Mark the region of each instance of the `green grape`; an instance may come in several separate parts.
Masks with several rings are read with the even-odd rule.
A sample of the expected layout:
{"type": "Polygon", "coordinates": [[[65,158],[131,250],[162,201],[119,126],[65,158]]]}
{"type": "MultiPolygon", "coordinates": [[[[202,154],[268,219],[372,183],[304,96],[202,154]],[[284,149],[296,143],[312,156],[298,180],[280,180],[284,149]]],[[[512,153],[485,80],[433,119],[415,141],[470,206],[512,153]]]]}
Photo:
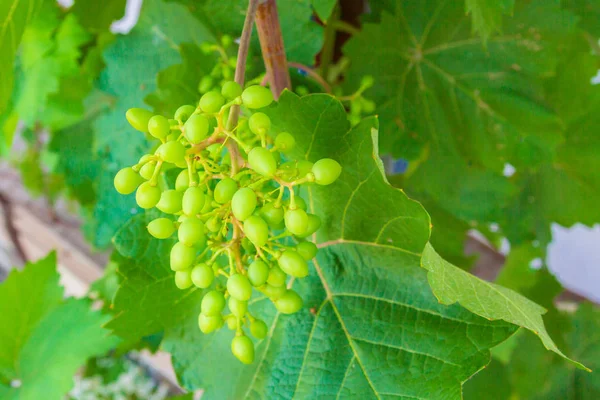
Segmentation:
{"type": "Polygon", "coordinates": [[[304,238],[309,236],[316,232],[320,227],[321,225],[321,220],[317,215],[311,214],[307,214],[308,218],[307,228],[306,229],[303,234],[297,235],[301,238],[304,238]]]}
{"type": "Polygon", "coordinates": [[[253,336],[258,339],[263,339],[267,336],[268,332],[268,328],[265,322],[257,319],[250,323],[250,331],[253,336]]]}
{"type": "Polygon", "coordinates": [[[239,300],[234,297],[230,297],[228,301],[229,310],[230,310],[232,314],[239,318],[243,318],[246,314],[248,305],[247,301],[243,301],[239,300]]]}
{"type": "Polygon", "coordinates": [[[268,284],[263,286],[260,289],[266,296],[273,300],[275,300],[281,297],[287,290],[288,289],[284,286],[276,287],[268,284]]]}
{"type": "Polygon", "coordinates": [[[220,108],[224,105],[225,101],[224,97],[217,91],[210,91],[202,96],[200,100],[199,105],[203,112],[211,114],[219,112],[220,108]]]}
{"type": "Polygon", "coordinates": [[[270,118],[264,113],[257,112],[250,117],[248,121],[250,130],[255,134],[260,136],[266,134],[270,128],[271,124],[270,118]]]}
{"type": "Polygon", "coordinates": [[[222,220],[219,217],[215,215],[215,216],[209,219],[206,223],[206,227],[209,231],[214,233],[218,232],[221,228],[222,224],[222,220]]]}
{"type": "Polygon", "coordinates": [[[150,154],[145,154],[139,159],[138,163],[143,164],[147,162],[151,161],[151,160],[153,156],[150,154]]]}
{"type": "Polygon", "coordinates": [[[201,211],[201,214],[204,214],[210,212],[213,208],[213,204],[212,206],[213,201],[213,197],[209,194],[207,193],[205,196],[205,198],[204,205],[201,211]]]}
{"type": "Polygon", "coordinates": [[[278,260],[279,267],[286,273],[291,276],[298,278],[304,277],[308,275],[308,267],[307,262],[298,252],[289,249],[284,251],[278,260]]]}
{"type": "Polygon", "coordinates": [[[273,96],[270,90],[262,86],[255,85],[249,87],[244,90],[241,96],[244,105],[251,109],[256,109],[265,107],[272,103],[273,99],[273,96]]]}
{"type": "Polygon", "coordinates": [[[232,45],[233,41],[232,37],[229,35],[223,35],[221,38],[221,43],[223,47],[223,48],[227,49],[228,48],[232,45]]]}
{"type": "Polygon", "coordinates": [[[201,305],[201,310],[202,314],[209,316],[213,315],[217,315],[221,313],[225,307],[225,299],[223,293],[213,290],[206,293],[202,300],[201,305]]]}
{"type": "Polygon", "coordinates": [[[272,228],[274,228],[283,221],[284,217],[284,211],[282,207],[276,207],[275,203],[268,203],[260,209],[260,214],[262,217],[268,224],[272,228]]]}
{"type": "Polygon", "coordinates": [[[267,177],[272,177],[277,169],[277,164],[271,152],[263,147],[254,147],[248,154],[248,162],[251,169],[252,169],[261,175],[267,177]]]}
{"type": "Polygon", "coordinates": [[[189,174],[187,169],[183,169],[178,175],[176,179],[175,186],[176,190],[181,191],[186,191],[189,186],[190,181],[189,180],[189,174]]]}
{"type": "Polygon", "coordinates": [[[193,284],[192,280],[191,279],[191,271],[189,270],[185,270],[181,271],[176,271],[175,274],[175,283],[178,289],[184,290],[190,288],[193,284]]]}
{"type": "Polygon", "coordinates": [[[224,204],[230,201],[238,189],[238,186],[236,181],[230,178],[224,178],[215,186],[214,193],[214,198],[216,202],[220,204],[224,204]]]}
{"type": "Polygon", "coordinates": [[[152,208],[157,205],[161,197],[161,192],[159,188],[150,184],[150,182],[145,182],[140,185],[136,192],[136,202],[140,207],[144,209],[148,209],[152,208]]]}
{"type": "Polygon", "coordinates": [[[249,300],[252,294],[252,286],[250,282],[246,276],[239,274],[234,274],[229,277],[227,281],[227,289],[230,295],[234,298],[241,301],[245,301],[249,300]]]}
{"type": "Polygon", "coordinates": [[[209,75],[207,75],[202,77],[198,85],[198,89],[199,93],[203,94],[209,92],[212,88],[214,86],[214,82],[212,77],[209,75]]]}
{"type": "Polygon", "coordinates": [[[159,210],[165,213],[170,214],[174,214],[182,210],[182,201],[183,193],[179,191],[171,189],[172,190],[167,190],[162,193],[160,200],[156,206],[159,210]]]}
{"type": "Polygon", "coordinates": [[[364,112],[368,114],[372,114],[375,110],[376,106],[374,102],[370,100],[363,98],[361,98],[364,112]]]}
{"type": "Polygon", "coordinates": [[[340,164],[336,161],[332,159],[326,158],[318,160],[312,167],[312,172],[315,178],[315,182],[320,185],[328,185],[332,183],[340,176],[342,168],[340,164]]]}
{"type": "Polygon", "coordinates": [[[207,137],[209,129],[209,121],[204,115],[200,114],[194,114],[188,118],[184,126],[185,136],[191,144],[195,144],[199,143],[207,137]]]}
{"type": "Polygon", "coordinates": [[[178,233],[178,237],[179,241],[187,246],[195,246],[199,248],[203,248],[206,243],[206,238],[204,224],[199,220],[195,218],[188,218],[179,226],[178,233]]]}
{"type": "Polygon", "coordinates": [[[156,167],[156,163],[152,161],[150,161],[141,167],[139,172],[140,176],[146,180],[150,180],[152,177],[154,173],[156,167]]]}
{"type": "Polygon", "coordinates": [[[262,286],[267,280],[269,275],[269,267],[264,261],[260,260],[256,260],[249,265],[247,273],[248,277],[251,284],[256,287],[262,286]]]}
{"type": "Polygon", "coordinates": [[[210,287],[215,277],[214,273],[212,268],[207,265],[203,263],[200,263],[193,268],[191,272],[191,278],[194,285],[202,289],[210,287]]]}
{"type": "Polygon", "coordinates": [[[312,172],[313,163],[307,160],[301,160],[297,162],[298,174],[298,178],[303,178],[310,172],[312,172]]]}
{"type": "Polygon", "coordinates": [[[150,234],[154,237],[158,239],[165,239],[169,237],[174,233],[176,229],[175,225],[172,221],[167,218],[158,218],[153,220],[148,224],[147,228],[150,234]]]}
{"type": "Polygon", "coordinates": [[[153,136],[158,139],[163,139],[170,134],[170,124],[168,119],[161,115],[154,115],[148,122],[148,132],[153,136]]]}
{"type": "Polygon", "coordinates": [[[248,218],[244,221],[243,228],[244,232],[248,238],[255,246],[260,247],[264,246],[267,243],[269,231],[267,223],[261,218],[257,216],[253,215],[248,218]]]}
{"type": "Polygon", "coordinates": [[[301,309],[303,305],[303,300],[295,291],[291,290],[287,290],[280,298],[275,301],[275,305],[277,310],[284,314],[291,314],[295,313],[301,309]]]}
{"type": "Polygon", "coordinates": [[[228,329],[232,330],[236,330],[237,328],[237,323],[238,319],[235,316],[231,315],[226,319],[227,323],[228,329]]]}
{"type": "Polygon", "coordinates": [[[231,205],[233,214],[238,220],[243,221],[252,215],[256,207],[257,203],[256,194],[251,188],[245,187],[237,190],[233,196],[231,205]]]}
{"type": "Polygon", "coordinates": [[[174,119],[183,123],[185,123],[188,119],[196,110],[195,106],[189,105],[184,105],[179,107],[176,111],[174,115],[174,119]]]}
{"type": "Polygon", "coordinates": [[[204,206],[206,200],[206,196],[202,190],[198,187],[190,187],[183,193],[182,204],[182,209],[185,215],[195,215],[200,214],[204,206]]]}
{"type": "MultiPolygon", "coordinates": [[[[304,199],[298,196],[295,196],[295,208],[293,209],[300,209],[306,211],[307,209],[307,205],[304,199]]],[[[283,206],[289,207],[290,203],[289,199],[282,203],[285,205],[283,206]]]]}
{"type": "Polygon", "coordinates": [[[193,263],[195,259],[196,255],[196,249],[187,246],[180,242],[177,242],[172,248],[170,254],[170,266],[172,270],[176,271],[180,271],[188,269],[193,263]]]}
{"type": "Polygon", "coordinates": [[[285,225],[288,230],[295,235],[301,235],[306,232],[308,225],[308,217],[306,212],[299,208],[291,211],[291,209],[285,212],[285,225]]]}
{"type": "Polygon", "coordinates": [[[361,81],[360,86],[365,89],[372,87],[374,83],[374,79],[372,75],[366,75],[362,77],[361,81]]]}
{"type": "Polygon", "coordinates": [[[232,352],[236,358],[245,364],[251,364],[254,360],[255,353],[254,349],[254,345],[251,339],[246,336],[237,336],[232,340],[231,347],[232,352]]]}
{"type": "Polygon", "coordinates": [[[200,313],[198,322],[200,330],[205,334],[210,333],[221,328],[224,322],[221,315],[216,315],[208,316],[200,313]]]}
{"type": "Polygon", "coordinates": [[[156,150],[156,154],[160,157],[165,161],[176,165],[182,161],[185,162],[185,155],[186,151],[184,146],[180,142],[176,141],[171,141],[163,144],[156,150]]]}
{"type": "Polygon", "coordinates": [[[268,284],[275,287],[279,287],[285,285],[287,277],[286,273],[280,268],[276,266],[274,266],[270,269],[267,281],[268,284]]]}
{"type": "Polygon", "coordinates": [[[227,99],[231,100],[234,99],[242,94],[242,90],[241,86],[237,83],[233,81],[229,81],[224,83],[221,90],[221,94],[227,99]]]}
{"type": "Polygon", "coordinates": [[[150,111],[140,108],[132,108],[126,111],[126,117],[127,120],[133,128],[139,131],[144,133],[148,133],[148,123],[150,119],[153,115],[150,111]]]}
{"type": "Polygon", "coordinates": [[[121,194],[126,195],[134,192],[136,189],[143,181],[142,177],[130,167],[126,167],[117,172],[114,179],[114,185],[116,190],[121,194]]]}
{"type": "Polygon", "coordinates": [[[284,153],[285,153],[291,150],[295,147],[295,140],[294,138],[290,133],[286,132],[281,132],[276,136],[275,141],[275,147],[284,153]]]}
{"type": "Polygon", "coordinates": [[[301,242],[296,246],[296,250],[298,254],[299,254],[307,261],[309,261],[316,256],[318,249],[317,247],[314,243],[306,241],[305,242],[301,242]]]}

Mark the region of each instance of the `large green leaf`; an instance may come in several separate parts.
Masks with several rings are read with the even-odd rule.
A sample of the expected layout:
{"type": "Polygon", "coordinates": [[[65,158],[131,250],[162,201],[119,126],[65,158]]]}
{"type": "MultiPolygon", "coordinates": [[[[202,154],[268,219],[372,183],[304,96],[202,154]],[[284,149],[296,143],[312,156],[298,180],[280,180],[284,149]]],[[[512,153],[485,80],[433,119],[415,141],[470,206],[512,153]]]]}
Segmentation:
{"type": "Polygon", "coordinates": [[[112,22],[121,18],[124,16],[126,0],[107,0],[100,2],[92,0],[77,0],[73,6],[71,11],[76,15],[83,26],[92,31],[103,31],[108,30],[112,22]]]}
{"type": "Polygon", "coordinates": [[[143,98],[156,89],[156,74],[165,68],[180,61],[180,43],[187,42],[198,44],[212,38],[211,34],[183,7],[177,4],[166,4],[161,1],[144,2],[138,23],[129,35],[118,38],[104,53],[106,67],[100,78],[100,89],[115,97],[115,101],[110,111],[96,120],[94,126],[96,147],[101,159],[102,166],[98,178],[98,201],[85,230],[90,241],[97,247],[106,247],[117,230],[138,210],[133,196],[122,197],[113,189],[113,178],[119,168],[135,163],[139,157],[149,150],[149,145],[144,135],[131,128],[125,118],[126,109],[133,107],[143,107],[143,98]]]}
{"type": "Polygon", "coordinates": [[[546,348],[553,351],[581,368],[586,369],[583,365],[567,358],[558,348],[547,333],[542,316],[546,312],[544,308],[511,290],[495,284],[486,282],[443,260],[435,251],[431,245],[427,245],[423,254],[422,266],[428,270],[428,280],[435,295],[442,304],[451,304],[458,303],[478,315],[491,320],[503,320],[528,329],[539,336],[546,348]]]}
{"type": "Polygon", "coordinates": [[[182,384],[188,388],[204,388],[206,398],[230,399],[251,398],[364,398],[411,397],[439,399],[461,399],[461,383],[489,362],[489,349],[513,333],[517,327],[501,321],[488,321],[457,305],[447,307],[439,304],[429,289],[425,271],[419,267],[421,252],[429,238],[429,219],[422,207],[386,183],[377,152],[377,121],[372,117],[351,130],[342,105],[330,95],[314,95],[300,98],[286,91],[277,106],[268,110],[275,130],[287,130],[296,137],[300,154],[313,161],[326,156],[336,158],[344,167],[343,175],[337,183],[328,187],[311,187],[310,193],[303,193],[311,208],[323,218],[323,227],[318,236],[321,249],[308,278],[294,282],[294,288],[302,294],[307,307],[295,316],[280,315],[270,303],[260,296],[252,300],[253,313],[266,320],[270,327],[268,337],[258,344],[256,362],[251,366],[243,366],[230,354],[231,333],[221,332],[206,336],[200,333],[197,326],[200,290],[177,291],[172,281],[173,275],[168,266],[169,241],[158,242],[145,234],[145,216],[135,217],[114,239],[122,255],[118,261],[123,283],[113,303],[118,316],[108,325],[129,340],[165,329],[162,347],[172,353],[174,365],[182,384]]]}
{"type": "Polygon", "coordinates": [[[22,272],[14,270],[0,287],[0,305],[2,317],[0,335],[0,391],[3,399],[27,400],[48,399],[61,399],[73,385],[73,376],[81,365],[90,357],[102,354],[117,344],[117,339],[101,326],[108,321],[108,317],[91,309],[91,302],[85,299],[70,299],[63,301],[63,290],[58,284],[59,275],[56,270],[56,257],[54,253],[34,264],[27,264],[22,272]]]}
{"type": "Polygon", "coordinates": [[[3,59],[0,63],[0,96],[0,114],[4,113],[12,92],[14,76],[13,71],[14,66],[13,63],[24,31],[26,27],[36,15],[43,1],[41,0],[9,0],[0,2],[0,47],[3,51],[3,59]]]}
{"type": "Polygon", "coordinates": [[[502,19],[503,15],[512,13],[515,1],[516,0],[465,0],[467,12],[471,14],[472,20],[473,30],[477,32],[486,40],[490,37],[491,34],[501,31],[502,19]]]}

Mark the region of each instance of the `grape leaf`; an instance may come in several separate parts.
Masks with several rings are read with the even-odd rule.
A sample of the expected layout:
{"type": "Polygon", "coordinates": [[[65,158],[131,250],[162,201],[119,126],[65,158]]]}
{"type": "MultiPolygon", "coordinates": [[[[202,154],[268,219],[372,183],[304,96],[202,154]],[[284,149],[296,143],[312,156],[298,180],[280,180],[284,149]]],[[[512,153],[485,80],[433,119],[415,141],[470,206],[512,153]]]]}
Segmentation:
{"type": "Polygon", "coordinates": [[[253,313],[266,320],[270,327],[268,337],[258,344],[256,362],[250,366],[241,366],[229,352],[231,333],[222,332],[205,336],[198,333],[197,323],[198,303],[190,310],[184,324],[166,327],[163,349],[171,351],[174,365],[182,384],[189,389],[203,388],[206,398],[368,398],[403,397],[460,399],[462,382],[488,362],[488,349],[515,332],[515,326],[500,321],[488,322],[458,306],[444,307],[436,301],[427,285],[425,271],[419,268],[420,253],[429,236],[429,219],[422,207],[386,183],[376,149],[377,121],[372,117],[350,131],[345,111],[338,101],[327,95],[312,95],[301,98],[284,91],[277,106],[267,110],[275,131],[286,130],[296,137],[300,154],[313,161],[326,156],[337,159],[345,168],[338,182],[328,187],[311,186],[310,193],[302,194],[323,220],[318,239],[321,249],[308,278],[294,282],[294,289],[299,291],[305,300],[305,309],[293,316],[280,315],[269,302],[260,297],[254,299],[251,306],[253,313]],[[231,381],[223,385],[223,375],[231,381]]]}
{"type": "Polygon", "coordinates": [[[467,13],[471,14],[473,30],[479,33],[485,41],[494,33],[501,31],[502,19],[503,15],[511,14],[514,6],[515,0],[465,0],[467,13]]]}
{"type": "Polygon", "coordinates": [[[596,38],[600,36],[600,4],[594,0],[562,0],[562,4],[564,8],[568,9],[580,17],[580,27],[588,32],[596,38]]]}
{"type": "Polygon", "coordinates": [[[483,371],[478,373],[464,384],[464,399],[469,400],[473,400],[480,399],[484,392],[486,400],[510,400],[511,388],[508,374],[506,366],[493,358],[483,371]]]}
{"type": "Polygon", "coordinates": [[[91,31],[103,31],[108,30],[113,21],[120,19],[124,16],[125,10],[126,0],[110,0],[99,2],[92,0],[77,0],[71,10],[78,18],[79,22],[85,27],[91,31]]]}
{"type": "Polygon", "coordinates": [[[526,328],[539,336],[545,347],[570,361],[579,368],[586,369],[583,365],[568,358],[561,352],[552,340],[546,330],[542,317],[546,310],[542,307],[513,291],[498,285],[486,282],[458,268],[442,259],[435,251],[431,245],[427,245],[423,253],[422,267],[429,271],[428,280],[436,297],[442,304],[453,304],[457,302],[474,313],[490,320],[496,320],[500,319],[526,328]]]}
{"type": "Polygon", "coordinates": [[[312,0],[312,5],[317,15],[322,21],[327,22],[333,11],[337,3],[337,0],[312,0]]]}
{"type": "Polygon", "coordinates": [[[89,357],[102,354],[117,344],[117,339],[101,326],[107,321],[107,317],[96,311],[91,311],[91,303],[85,299],[70,299],[63,301],[63,291],[58,282],[59,276],[56,270],[56,255],[52,254],[34,264],[27,264],[24,271],[13,270],[5,282],[0,285],[0,308],[2,308],[2,326],[0,346],[0,381],[10,383],[10,387],[6,386],[0,388],[3,399],[19,399],[24,400],[46,398],[50,399],[61,398],[73,384],[72,378],[76,371],[89,357]]]}
{"type": "Polygon", "coordinates": [[[17,51],[19,45],[26,27],[36,16],[39,9],[43,2],[42,0],[9,0],[3,1],[0,5],[0,46],[3,50],[3,61],[0,65],[0,93],[0,114],[4,113],[10,99],[14,81],[13,64],[17,51]]]}
{"type": "Polygon", "coordinates": [[[161,1],[144,2],[138,23],[129,35],[119,37],[104,53],[106,68],[100,76],[100,89],[117,98],[110,111],[97,119],[94,124],[96,147],[101,159],[101,167],[98,180],[98,201],[85,228],[86,234],[92,243],[98,247],[106,247],[117,230],[138,210],[133,196],[121,196],[113,189],[113,178],[117,171],[124,166],[134,164],[150,147],[144,135],[133,130],[124,118],[127,108],[143,106],[143,98],[156,89],[155,77],[158,72],[170,65],[180,62],[179,47],[182,42],[189,42],[197,44],[212,38],[211,34],[179,4],[168,4],[161,1]]]}

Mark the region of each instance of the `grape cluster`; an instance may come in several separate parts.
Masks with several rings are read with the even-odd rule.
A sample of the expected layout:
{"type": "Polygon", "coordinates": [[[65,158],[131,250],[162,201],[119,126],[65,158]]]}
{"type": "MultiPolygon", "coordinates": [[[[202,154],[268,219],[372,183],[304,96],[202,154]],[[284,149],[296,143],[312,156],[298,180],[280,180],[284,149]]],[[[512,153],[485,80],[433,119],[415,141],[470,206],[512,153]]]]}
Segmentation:
{"type": "Polygon", "coordinates": [[[149,233],[159,239],[166,239],[176,234],[178,240],[170,251],[170,267],[175,273],[175,285],[183,290],[195,286],[204,290],[198,322],[201,332],[209,333],[226,326],[236,332],[231,347],[233,353],[242,363],[251,363],[254,358],[254,345],[247,332],[257,339],[263,339],[268,333],[267,325],[248,311],[248,303],[255,289],[270,299],[280,313],[289,314],[297,312],[303,305],[302,297],[290,287],[293,279],[306,277],[309,273],[308,262],[317,254],[317,246],[306,239],[319,229],[321,221],[318,216],[307,212],[306,203],[297,191],[304,185],[329,185],[339,177],[342,169],[336,160],[325,158],[314,162],[288,159],[296,139],[288,132],[272,133],[270,117],[259,111],[234,123],[232,107],[244,106],[246,112],[268,106],[273,100],[270,90],[261,86],[250,86],[243,90],[236,82],[228,81],[223,84],[219,91],[211,90],[202,95],[197,106],[183,105],[175,113],[172,119],[138,108],[127,110],[126,118],[133,127],[159,141],[154,151],[143,156],[136,165],[119,170],[114,179],[115,187],[120,194],[135,193],[137,204],[144,209],[156,208],[169,216],[154,219],[147,226],[149,233]],[[177,174],[173,188],[167,188],[160,172],[174,169],[177,174]]]}
{"type": "Polygon", "coordinates": [[[341,93],[337,93],[339,99],[344,102],[349,103],[347,107],[348,109],[348,116],[350,123],[354,126],[358,124],[362,120],[364,116],[373,114],[375,110],[376,106],[372,100],[365,98],[364,93],[365,91],[373,86],[374,82],[374,78],[369,75],[365,75],[362,79],[359,87],[356,92],[349,96],[341,96],[341,93]]]}

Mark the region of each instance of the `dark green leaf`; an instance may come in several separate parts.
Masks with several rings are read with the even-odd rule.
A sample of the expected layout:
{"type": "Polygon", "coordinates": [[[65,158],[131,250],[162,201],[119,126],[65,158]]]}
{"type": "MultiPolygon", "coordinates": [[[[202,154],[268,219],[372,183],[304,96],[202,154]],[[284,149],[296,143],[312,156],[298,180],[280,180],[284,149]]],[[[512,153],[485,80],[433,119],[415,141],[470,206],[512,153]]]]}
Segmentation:
{"type": "Polygon", "coordinates": [[[103,31],[108,30],[113,21],[120,19],[124,16],[126,0],[107,0],[100,2],[92,0],[77,0],[71,10],[78,18],[80,23],[88,29],[92,31],[103,31]]]}
{"type": "Polygon", "coordinates": [[[504,15],[512,14],[515,0],[465,0],[467,13],[471,14],[472,20],[473,30],[481,35],[485,41],[493,34],[501,31],[502,19],[504,15]]]}

